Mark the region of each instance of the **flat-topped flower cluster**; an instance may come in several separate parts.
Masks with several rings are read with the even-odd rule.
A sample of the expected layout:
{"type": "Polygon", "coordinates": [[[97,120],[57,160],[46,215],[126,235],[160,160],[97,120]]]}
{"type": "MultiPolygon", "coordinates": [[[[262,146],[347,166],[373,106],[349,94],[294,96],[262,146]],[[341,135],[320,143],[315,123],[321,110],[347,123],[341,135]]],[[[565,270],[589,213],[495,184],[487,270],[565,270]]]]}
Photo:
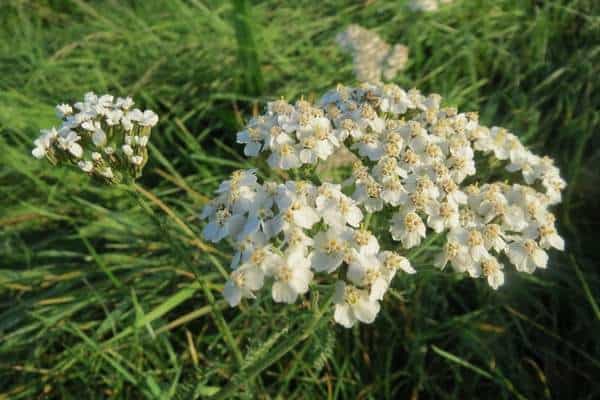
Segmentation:
{"type": "Polygon", "coordinates": [[[390,80],[394,78],[398,72],[404,69],[408,60],[408,48],[400,43],[393,46],[387,43],[378,35],[374,32],[357,25],[353,24],[337,35],[336,40],[341,47],[353,56],[354,71],[357,79],[362,82],[381,82],[382,80],[390,80]]]}
{"type": "Polygon", "coordinates": [[[99,96],[92,92],[87,92],[82,102],[72,104],[61,104],[56,107],[57,114],[62,121],[60,126],[42,130],[42,134],[34,142],[35,147],[31,154],[38,159],[46,158],[54,164],[63,163],[75,165],[83,171],[109,183],[117,183],[125,179],[138,177],[147,161],[147,146],[151,129],[158,121],[158,116],[151,110],[142,111],[133,107],[134,103],[130,97],[122,98],[106,94],[99,96]]]}
{"type": "Polygon", "coordinates": [[[348,266],[347,276],[349,285],[340,281],[341,289],[346,294],[354,293],[358,302],[348,303],[336,318],[342,324],[351,326],[356,319],[371,323],[379,310],[379,303],[398,269],[410,273],[414,272],[407,259],[392,251],[381,251],[377,238],[367,229],[361,226],[363,212],[356,201],[342,192],[340,184],[329,184],[315,185],[306,181],[269,182],[259,184],[253,170],[235,171],[230,180],[222,183],[217,192],[217,198],[204,208],[202,218],[209,218],[209,223],[205,226],[204,235],[207,239],[215,242],[227,237],[232,238],[236,244],[237,253],[232,263],[233,270],[230,281],[225,286],[224,294],[230,305],[235,306],[244,298],[253,298],[256,291],[262,288],[266,277],[273,279],[272,295],[275,302],[294,303],[299,296],[307,292],[315,273],[334,274],[343,264],[348,266]]]}
{"type": "Polygon", "coordinates": [[[237,251],[233,260],[231,277],[225,286],[224,295],[233,307],[244,298],[251,298],[268,282],[275,302],[293,303],[318,282],[336,282],[335,321],[349,328],[357,321],[371,323],[380,309],[380,303],[398,269],[408,274],[416,272],[406,257],[408,250],[419,246],[429,235],[439,235],[443,247],[432,262],[441,268],[449,265],[456,271],[474,278],[484,278],[494,290],[504,283],[504,265],[511,264],[519,271],[530,273],[547,265],[549,248],[564,249],[564,242],[555,230],[555,218],[548,208],[560,201],[565,184],[551,158],[537,156],[524,147],[517,137],[503,128],[480,126],[477,113],[460,113],[453,107],[440,107],[441,97],[435,94],[425,96],[416,90],[405,91],[396,85],[365,84],[355,88],[340,86],[324,95],[317,105],[303,100],[290,104],[282,100],[269,103],[265,114],[252,119],[238,137],[247,156],[266,155],[268,164],[275,169],[303,171],[328,158],[341,149],[347,149],[357,156],[345,181],[338,183],[298,180],[259,183],[254,170],[237,171],[218,188],[216,198],[203,209],[202,217],[209,221],[204,230],[205,237],[214,242],[229,238],[237,251]],[[491,180],[487,178],[503,171],[513,176],[514,183],[491,180]]]}

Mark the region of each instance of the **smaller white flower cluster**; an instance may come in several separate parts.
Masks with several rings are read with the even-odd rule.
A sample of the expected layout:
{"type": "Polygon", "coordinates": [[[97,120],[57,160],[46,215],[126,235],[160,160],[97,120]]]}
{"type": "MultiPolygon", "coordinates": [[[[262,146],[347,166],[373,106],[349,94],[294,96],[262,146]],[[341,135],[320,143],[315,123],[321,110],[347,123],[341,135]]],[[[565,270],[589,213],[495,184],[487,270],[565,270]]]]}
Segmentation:
{"type": "Polygon", "coordinates": [[[326,160],[340,144],[328,118],[324,118],[324,111],[303,100],[298,100],[294,106],[280,99],[279,101],[268,103],[267,113],[251,120],[246,129],[237,134],[237,142],[245,144],[244,154],[253,157],[262,151],[270,151],[268,162],[272,168],[288,169],[297,168],[304,164],[314,164],[319,160],[326,160]]]}
{"type": "Polygon", "coordinates": [[[232,265],[234,269],[224,294],[232,306],[245,297],[250,298],[265,284],[265,276],[273,279],[272,292],[274,301],[291,303],[307,291],[313,279],[334,274],[337,287],[335,320],[345,326],[352,326],[355,321],[371,322],[396,270],[415,272],[405,257],[408,250],[420,246],[429,235],[438,234],[444,245],[431,262],[442,268],[449,264],[458,272],[474,278],[484,278],[494,290],[504,283],[504,263],[509,262],[519,271],[530,273],[547,266],[547,249],[564,249],[563,239],[556,233],[555,218],[548,208],[560,202],[565,183],[551,158],[537,156],[524,147],[517,137],[503,128],[481,126],[476,113],[460,113],[453,107],[442,108],[440,95],[423,96],[418,90],[405,91],[396,85],[365,84],[354,88],[340,86],[324,95],[317,106],[302,100],[293,105],[281,100],[269,103],[265,114],[252,119],[238,137],[246,155],[253,156],[265,151],[271,168],[289,170],[327,160],[345,151],[353,153],[356,158],[347,179],[340,184],[322,182],[313,176],[314,182],[299,181],[258,183],[253,171],[239,171],[217,189],[217,198],[204,208],[203,217],[209,219],[204,231],[205,238],[215,242],[229,237],[237,252],[232,265]],[[502,171],[509,174],[519,172],[512,184],[486,178],[502,171]]]}
{"type": "Polygon", "coordinates": [[[454,0],[411,0],[409,3],[409,8],[414,11],[421,11],[426,12],[437,11],[441,5],[452,3],[454,0]]]}
{"type": "Polygon", "coordinates": [[[376,33],[355,24],[348,26],[345,30],[337,35],[336,39],[339,45],[353,57],[354,68],[357,79],[362,82],[371,82],[376,83],[381,81],[382,79],[389,80],[393,79],[399,71],[404,69],[408,60],[408,49],[405,45],[398,44],[391,46],[379,37],[376,33]]]}
{"type": "Polygon", "coordinates": [[[158,116],[151,110],[142,111],[133,107],[134,101],[129,97],[116,99],[108,94],[99,96],[92,92],[87,92],[83,101],[72,104],[61,104],[56,107],[57,115],[63,120],[59,128],[44,129],[34,143],[35,147],[31,154],[38,159],[46,158],[53,163],[68,163],[76,166],[87,173],[109,183],[117,183],[125,179],[138,177],[147,161],[147,146],[151,129],[158,121],[158,116]]]}
{"type": "Polygon", "coordinates": [[[244,298],[255,298],[255,293],[265,285],[265,277],[272,281],[271,289],[273,301],[293,304],[299,296],[306,293],[316,274],[342,276],[338,272],[342,265],[347,265],[345,278],[337,281],[335,321],[349,328],[357,321],[369,323],[374,320],[380,308],[379,304],[397,271],[415,272],[406,258],[392,251],[381,251],[377,238],[361,225],[363,214],[356,201],[342,193],[341,185],[331,184],[314,185],[305,181],[290,181],[280,184],[273,182],[259,184],[253,170],[234,172],[231,179],[222,183],[217,191],[218,196],[203,209],[202,218],[209,219],[203,233],[208,240],[216,242],[228,236],[234,241],[237,252],[232,262],[233,271],[223,293],[231,306],[235,306],[244,298]]]}

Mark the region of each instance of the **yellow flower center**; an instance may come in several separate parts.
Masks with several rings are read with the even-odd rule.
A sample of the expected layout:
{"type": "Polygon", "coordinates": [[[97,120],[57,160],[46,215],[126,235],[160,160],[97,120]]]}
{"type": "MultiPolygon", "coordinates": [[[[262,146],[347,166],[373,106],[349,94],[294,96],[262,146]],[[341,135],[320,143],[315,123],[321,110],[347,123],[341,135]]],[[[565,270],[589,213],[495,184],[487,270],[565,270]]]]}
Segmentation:
{"type": "Polygon", "coordinates": [[[410,212],[405,215],[404,222],[405,226],[408,231],[413,232],[417,230],[421,224],[421,221],[418,215],[412,212],[410,212]]]}
{"type": "Polygon", "coordinates": [[[482,236],[480,232],[476,230],[471,230],[468,235],[468,237],[467,242],[470,247],[473,247],[482,245],[483,241],[483,240],[482,236]]]}
{"type": "Polygon", "coordinates": [[[336,239],[329,239],[325,244],[324,248],[326,252],[330,254],[335,253],[341,252],[343,249],[343,243],[339,241],[336,239]]]}
{"type": "Polygon", "coordinates": [[[351,286],[346,286],[344,292],[344,299],[347,304],[352,305],[356,304],[359,300],[360,298],[360,294],[356,288],[351,286]]]}
{"type": "Polygon", "coordinates": [[[287,283],[288,282],[292,279],[292,270],[286,265],[281,265],[279,269],[277,275],[278,279],[283,282],[287,283]]]}
{"type": "Polygon", "coordinates": [[[256,265],[260,265],[264,260],[266,257],[266,251],[263,249],[259,249],[255,251],[254,251],[251,257],[251,262],[256,265]]]}

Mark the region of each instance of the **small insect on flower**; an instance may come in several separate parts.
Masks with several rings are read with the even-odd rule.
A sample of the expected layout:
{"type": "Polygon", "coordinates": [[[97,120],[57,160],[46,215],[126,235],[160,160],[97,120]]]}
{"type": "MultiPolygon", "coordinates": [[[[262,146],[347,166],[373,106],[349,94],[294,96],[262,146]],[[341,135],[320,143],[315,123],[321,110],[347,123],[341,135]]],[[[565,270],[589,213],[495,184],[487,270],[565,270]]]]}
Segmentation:
{"type": "Polygon", "coordinates": [[[64,103],[56,106],[56,112],[62,123],[59,127],[41,131],[41,135],[34,141],[35,147],[31,154],[38,159],[46,158],[54,164],[63,164],[76,166],[82,171],[106,183],[116,183],[132,180],[140,176],[148,159],[147,146],[151,130],[158,123],[158,116],[151,110],[130,109],[134,103],[130,97],[116,99],[108,94],[99,96],[92,92],[85,94],[83,101],[71,105],[64,103]]]}

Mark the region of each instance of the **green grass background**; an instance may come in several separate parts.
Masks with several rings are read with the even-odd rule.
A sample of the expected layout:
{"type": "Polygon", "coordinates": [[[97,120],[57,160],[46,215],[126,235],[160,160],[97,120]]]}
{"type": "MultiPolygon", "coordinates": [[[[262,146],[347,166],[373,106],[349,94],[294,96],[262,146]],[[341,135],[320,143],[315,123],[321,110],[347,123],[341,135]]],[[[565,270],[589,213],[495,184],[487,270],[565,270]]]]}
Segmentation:
{"type": "Polygon", "coordinates": [[[599,247],[600,161],[600,2],[593,0],[458,0],[434,14],[413,14],[399,1],[298,0],[294,1],[110,0],[1,0],[0,15],[0,399],[192,399],[201,398],[318,399],[477,398],[587,399],[600,398],[600,294],[599,247]],[[309,297],[302,306],[274,306],[267,296],[232,310],[224,306],[220,293],[227,256],[201,247],[199,211],[218,183],[233,170],[250,166],[235,143],[235,132],[271,98],[315,98],[337,83],[353,84],[351,61],[334,45],[335,34],[351,22],[376,30],[385,40],[410,46],[409,68],[396,78],[399,85],[442,94],[448,104],[466,111],[479,110],[483,124],[506,126],[537,152],[555,157],[568,183],[563,203],[556,211],[568,251],[552,253],[549,268],[529,276],[509,274],[505,286],[495,293],[485,283],[434,270],[428,256],[412,254],[420,275],[398,278],[375,324],[347,330],[334,325],[330,315],[307,311],[322,306],[323,299],[309,297]],[[137,190],[99,186],[79,172],[34,160],[29,154],[38,130],[56,123],[53,107],[57,102],[79,99],[88,90],[133,96],[141,106],[156,110],[162,118],[152,137],[151,159],[137,190]]]}

